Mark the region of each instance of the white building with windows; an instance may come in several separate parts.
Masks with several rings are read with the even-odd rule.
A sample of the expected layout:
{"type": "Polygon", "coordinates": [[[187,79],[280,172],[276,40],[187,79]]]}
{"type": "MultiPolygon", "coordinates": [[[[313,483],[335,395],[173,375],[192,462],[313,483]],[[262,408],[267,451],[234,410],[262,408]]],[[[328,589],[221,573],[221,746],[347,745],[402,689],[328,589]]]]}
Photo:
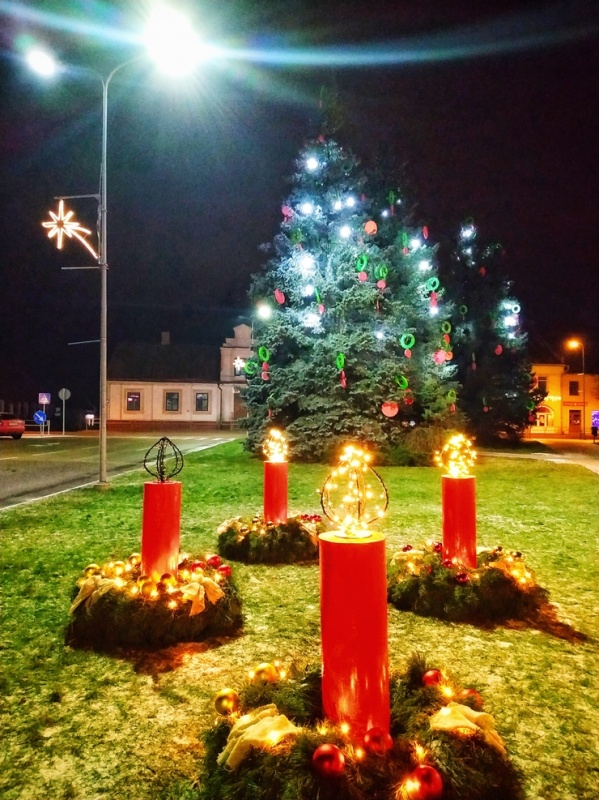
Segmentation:
{"type": "Polygon", "coordinates": [[[573,438],[591,437],[591,427],[599,427],[599,376],[586,373],[574,373],[569,371],[566,365],[558,363],[545,364],[538,363],[531,366],[539,389],[547,394],[536,412],[536,423],[529,428],[529,436],[567,436],[573,438]]]}
{"type": "Polygon", "coordinates": [[[233,328],[234,336],[226,339],[221,348],[184,344],[171,344],[169,332],[162,333],[160,344],[135,344],[123,343],[117,346],[108,366],[108,426],[110,430],[158,430],[233,427],[247,414],[241,398],[241,390],[246,384],[244,368],[246,360],[251,356],[251,327],[242,323],[233,328]]]}

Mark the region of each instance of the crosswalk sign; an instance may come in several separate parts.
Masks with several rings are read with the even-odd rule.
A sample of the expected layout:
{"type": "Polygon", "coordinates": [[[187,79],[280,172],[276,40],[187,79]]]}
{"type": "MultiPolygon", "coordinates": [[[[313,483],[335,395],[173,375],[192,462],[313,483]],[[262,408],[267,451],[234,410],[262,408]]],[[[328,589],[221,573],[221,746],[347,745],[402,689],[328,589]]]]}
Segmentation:
{"type": "Polygon", "coordinates": [[[47,393],[39,393],[38,398],[38,403],[41,405],[45,405],[50,404],[51,400],[51,394],[47,393]]]}

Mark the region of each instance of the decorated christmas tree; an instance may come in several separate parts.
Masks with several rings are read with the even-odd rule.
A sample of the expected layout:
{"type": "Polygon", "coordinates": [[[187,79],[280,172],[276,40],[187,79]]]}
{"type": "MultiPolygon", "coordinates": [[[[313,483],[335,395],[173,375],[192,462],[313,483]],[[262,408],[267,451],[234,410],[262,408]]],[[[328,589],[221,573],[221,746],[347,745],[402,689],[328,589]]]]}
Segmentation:
{"type": "Polygon", "coordinates": [[[248,449],[257,451],[267,426],[273,424],[286,429],[293,457],[308,460],[322,460],[350,437],[375,446],[379,452],[398,453],[420,438],[428,443],[420,449],[430,453],[438,443],[433,436],[454,420],[455,400],[449,318],[451,311],[436,273],[433,248],[428,245],[426,228],[412,229],[402,214],[402,195],[392,181],[382,188],[379,180],[370,181],[353,155],[333,141],[322,138],[308,143],[299,156],[291,194],[282,207],[283,221],[271,249],[272,255],[263,272],[254,278],[250,294],[260,313],[253,326],[255,357],[247,363],[248,449]]]}
{"type": "Polygon", "coordinates": [[[462,226],[452,250],[442,268],[448,296],[453,300],[453,353],[461,388],[458,392],[458,407],[468,416],[470,432],[482,442],[503,438],[516,439],[534,419],[534,408],[543,395],[534,392],[526,346],[527,338],[523,328],[521,305],[514,296],[511,283],[506,277],[503,248],[499,245],[482,242],[474,223],[468,222],[462,226]]]}

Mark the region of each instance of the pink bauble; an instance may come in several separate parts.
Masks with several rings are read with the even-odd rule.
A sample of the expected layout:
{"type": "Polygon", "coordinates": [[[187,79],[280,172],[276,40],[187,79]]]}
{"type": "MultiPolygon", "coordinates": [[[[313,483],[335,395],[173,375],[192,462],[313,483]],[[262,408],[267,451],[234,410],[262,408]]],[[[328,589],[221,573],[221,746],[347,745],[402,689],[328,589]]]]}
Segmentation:
{"type": "Polygon", "coordinates": [[[361,270],[358,274],[358,278],[361,282],[365,282],[367,280],[368,276],[366,272],[362,271],[361,270]]]}
{"type": "Polygon", "coordinates": [[[285,295],[281,290],[277,289],[274,292],[275,299],[278,304],[284,304],[285,302],[285,295]]]}
{"type": "Polygon", "coordinates": [[[261,374],[262,379],[266,381],[270,380],[269,379],[269,374],[267,371],[263,371],[261,374]]]}
{"type": "Polygon", "coordinates": [[[378,288],[382,290],[386,288],[386,284],[387,285],[385,280],[381,279],[376,284],[378,288]]]}
{"type": "Polygon", "coordinates": [[[377,223],[372,220],[368,220],[364,225],[364,229],[367,235],[376,235],[378,228],[377,223]]]}
{"type": "Polygon", "coordinates": [[[406,349],[404,352],[404,356],[407,358],[411,358],[412,357],[412,353],[411,349],[406,349]]]}
{"type": "Polygon", "coordinates": [[[501,344],[498,344],[495,349],[495,351],[494,351],[496,355],[501,355],[503,351],[503,348],[501,344]]]}
{"type": "Polygon", "coordinates": [[[440,349],[433,354],[433,358],[436,364],[440,365],[444,364],[446,360],[445,351],[440,349]]]}
{"type": "Polygon", "coordinates": [[[392,401],[387,402],[383,402],[381,408],[383,414],[387,417],[392,417],[396,416],[399,410],[399,407],[397,403],[392,401]]]}
{"type": "Polygon", "coordinates": [[[318,306],[318,310],[321,315],[323,315],[325,312],[325,307],[323,304],[319,304],[318,306]]]}

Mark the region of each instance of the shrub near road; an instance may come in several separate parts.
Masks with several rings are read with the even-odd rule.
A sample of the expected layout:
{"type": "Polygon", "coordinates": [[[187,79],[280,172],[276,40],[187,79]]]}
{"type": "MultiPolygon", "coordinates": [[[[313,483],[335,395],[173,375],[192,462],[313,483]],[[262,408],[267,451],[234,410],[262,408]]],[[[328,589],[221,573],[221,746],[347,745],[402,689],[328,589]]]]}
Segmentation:
{"type": "MultiPolygon", "coordinates": [[[[129,653],[116,657],[65,647],[64,636],[73,582],[88,563],[126,556],[140,547],[142,471],[116,479],[110,492],[85,489],[0,514],[3,536],[2,707],[0,711],[4,743],[0,788],[3,798],[93,799],[188,800],[194,796],[202,749],[198,736],[214,722],[213,696],[225,686],[242,686],[248,669],[263,661],[319,660],[318,566],[232,564],[245,615],[244,633],[236,638],[180,646],[153,654],[129,653]]],[[[523,770],[527,799],[592,800],[599,791],[595,749],[597,719],[597,587],[596,538],[597,476],[579,467],[482,457],[477,468],[478,539],[481,546],[503,545],[523,552],[565,622],[589,639],[575,643],[535,630],[453,624],[389,608],[391,668],[403,669],[414,650],[452,673],[455,680],[480,692],[514,763],[523,770]]],[[[182,548],[190,552],[215,552],[217,527],[225,518],[259,513],[262,501],[262,464],[243,453],[238,442],[187,457],[183,480],[182,548]]],[[[441,529],[440,476],[434,468],[380,468],[390,493],[390,512],[381,525],[388,535],[388,553],[438,537],[441,529]]],[[[330,470],[327,466],[289,464],[290,511],[318,512],[318,489],[330,470]]]]}

